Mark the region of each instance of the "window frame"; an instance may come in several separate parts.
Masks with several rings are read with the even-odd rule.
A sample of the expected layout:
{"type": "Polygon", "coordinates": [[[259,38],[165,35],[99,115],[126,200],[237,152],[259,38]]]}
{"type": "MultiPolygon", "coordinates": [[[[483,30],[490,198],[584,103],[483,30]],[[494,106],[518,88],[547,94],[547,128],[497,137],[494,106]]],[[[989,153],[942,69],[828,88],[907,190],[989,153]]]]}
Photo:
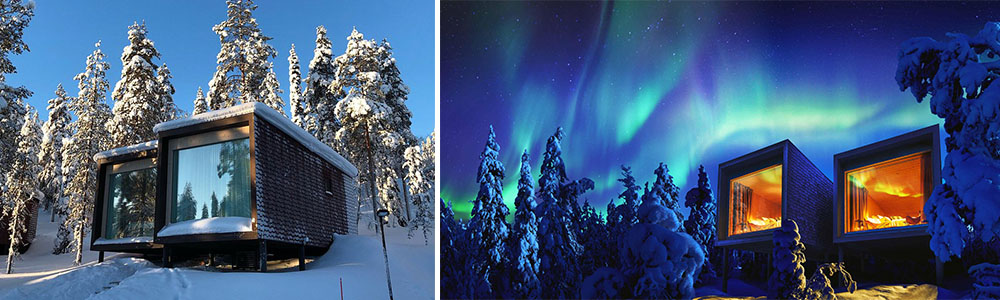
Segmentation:
{"type": "MultiPolygon", "coordinates": [[[[165,150],[166,150],[170,159],[167,166],[166,181],[166,195],[164,211],[164,222],[162,226],[156,230],[157,232],[166,226],[173,223],[173,208],[175,205],[178,190],[175,186],[176,176],[179,158],[178,154],[180,150],[190,149],[222,143],[236,140],[247,139],[250,144],[251,149],[249,157],[250,170],[248,171],[251,182],[250,187],[250,196],[253,197],[253,166],[254,162],[253,145],[253,141],[249,124],[243,124],[237,126],[190,135],[171,138],[165,150]]],[[[251,218],[253,218],[255,208],[253,208],[253,199],[250,199],[251,218]]]]}

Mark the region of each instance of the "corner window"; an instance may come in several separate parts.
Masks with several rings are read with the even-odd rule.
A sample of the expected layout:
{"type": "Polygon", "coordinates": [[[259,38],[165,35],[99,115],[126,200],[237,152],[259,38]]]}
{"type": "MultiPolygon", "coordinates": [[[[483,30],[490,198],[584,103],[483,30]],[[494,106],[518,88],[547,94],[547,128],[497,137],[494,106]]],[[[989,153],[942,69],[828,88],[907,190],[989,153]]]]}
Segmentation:
{"type": "Polygon", "coordinates": [[[776,228],[780,226],[782,215],[782,165],[779,164],[753,172],[730,181],[730,215],[729,234],[733,235],[776,228]]]}
{"type": "Polygon", "coordinates": [[[923,211],[925,201],[929,198],[928,191],[930,159],[930,151],[903,156],[845,172],[844,190],[845,202],[846,231],[851,232],[918,225],[927,223],[923,211]]]}
{"type": "Polygon", "coordinates": [[[251,217],[250,174],[250,150],[247,126],[181,138],[171,142],[172,173],[171,180],[171,195],[169,219],[171,223],[219,217],[251,217]]]}
{"type": "Polygon", "coordinates": [[[108,239],[117,239],[139,237],[151,237],[153,228],[157,172],[151,159],[145,159],[110,166],[106,181],[105,223],[103,238],[108,239]]]}

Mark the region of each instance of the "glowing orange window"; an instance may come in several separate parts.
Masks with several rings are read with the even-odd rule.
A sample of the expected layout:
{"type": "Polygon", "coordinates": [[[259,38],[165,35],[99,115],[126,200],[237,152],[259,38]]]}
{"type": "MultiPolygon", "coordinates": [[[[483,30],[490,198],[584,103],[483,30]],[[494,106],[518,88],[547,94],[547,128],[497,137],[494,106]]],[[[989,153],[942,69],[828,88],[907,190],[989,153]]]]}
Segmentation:
{"type": "Polygon", "coordinates": [[[730,180],[729,210],[730,214],[729,235],[734,235],[780,227],[782,212],[782,165],[779,164],[730,180]]]}
{"type": "Polygon", "coordinates": [[[927,223],[922,210],[925,202],[929,195],[925,189],[927,180],[930,151],[903,156],[845,172],[845,191],[845,228],[850,232],[917,225],[927,223]]]}

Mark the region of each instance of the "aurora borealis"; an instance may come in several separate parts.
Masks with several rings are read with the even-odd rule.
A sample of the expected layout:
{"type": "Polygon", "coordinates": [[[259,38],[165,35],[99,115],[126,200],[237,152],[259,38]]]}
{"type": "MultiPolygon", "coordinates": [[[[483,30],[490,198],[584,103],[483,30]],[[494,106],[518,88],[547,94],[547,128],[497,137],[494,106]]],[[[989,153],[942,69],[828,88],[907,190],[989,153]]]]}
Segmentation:
{"type": "Polygon", "coordinates": [[[925,103],[916,103],[909,92],[901,92],[894,81],[898,46],[908,38],[922,36],[943,39],[946,32],[977,33],[987,21],[1000,21],[1000,5],[985,3],[843,3],[638,2],[598,3],[445,2],[441,4],[440,126],[441,198],[453,204],[457,218],[467,219],[479,187],[475,177],[490,124],[495,128],[505,169],[504,200],[513,210],[520,155],[527,148],[537,180],[546,138],[560,125],[567,132],[561,148],[570,180],[588,176],[597,188],[583,196],[601,211],[619,192],[620,165],[630,165],[639,184],[653,180],[658,161],[666,163],[684,195],[694,185],[699,164],[705,165],[714,191],[719,163],[788,138],[830,178],[834,154],[940,122],[925,103]]]}

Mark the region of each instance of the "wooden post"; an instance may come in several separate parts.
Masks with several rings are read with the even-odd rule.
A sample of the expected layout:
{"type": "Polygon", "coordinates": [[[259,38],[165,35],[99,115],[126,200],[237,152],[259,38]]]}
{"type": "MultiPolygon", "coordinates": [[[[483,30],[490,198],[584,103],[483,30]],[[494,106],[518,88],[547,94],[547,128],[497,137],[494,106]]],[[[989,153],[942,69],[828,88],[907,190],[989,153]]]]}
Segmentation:
{"type": "Polygon", "coordinates": [[[99,251],[99,255],[98,262],[103,262],[104,260],[104,253],[105,255],[104,251],[99,251]]]}
{"type": "Polygon", "coordinates": [[[215,257],[213,253],[209,253],[209,257],[208,266],[214,266],[215,264],[215,257]]]}
{"type": "Polygon", "coordinates": [[[722,292],[727,293],[728,279],[728,273],[729,269],[728,264],[730,253],[729,248],[722,248],[722,292]]]}
{"type": "Polygon", "coordinates": [[[937,287],[941,287],[943,283],[943,263],[941,259],[935,255],[934,258],[935,262],[936,282],[937,287]]]}
{"type": "MultiPolygon", "coordinates": [[[[842,265],[844,265],[844,253],[843,246],[838,245],[837,248],[838,258],[837,262],[841,264],[842,265]]],[[[838,272],[838,282],[843,282],[844,275],[842,273],[838,272]]]]}
{"type": "Polygon", "coordinates": [[[259,271],[263,273],[263,272],[267,272],[267,251],[266,240],[261,239],[259,242],[259,249],[258,254],[259,256],[258,261],[259,271]]]}
{"type": "Polygon", "coordinates": [[[163,248],[162,261],[163,267],[168,268],[172,268],[173,266],[171,258],[171,251],[169,247],[165,246],[163,248]]]}
{"type": "Polygon", "coordinates": [[[299,248],[299,270],[303,272],[306,268],[305,263],[305,244],[303,243],[299,248]]]}

